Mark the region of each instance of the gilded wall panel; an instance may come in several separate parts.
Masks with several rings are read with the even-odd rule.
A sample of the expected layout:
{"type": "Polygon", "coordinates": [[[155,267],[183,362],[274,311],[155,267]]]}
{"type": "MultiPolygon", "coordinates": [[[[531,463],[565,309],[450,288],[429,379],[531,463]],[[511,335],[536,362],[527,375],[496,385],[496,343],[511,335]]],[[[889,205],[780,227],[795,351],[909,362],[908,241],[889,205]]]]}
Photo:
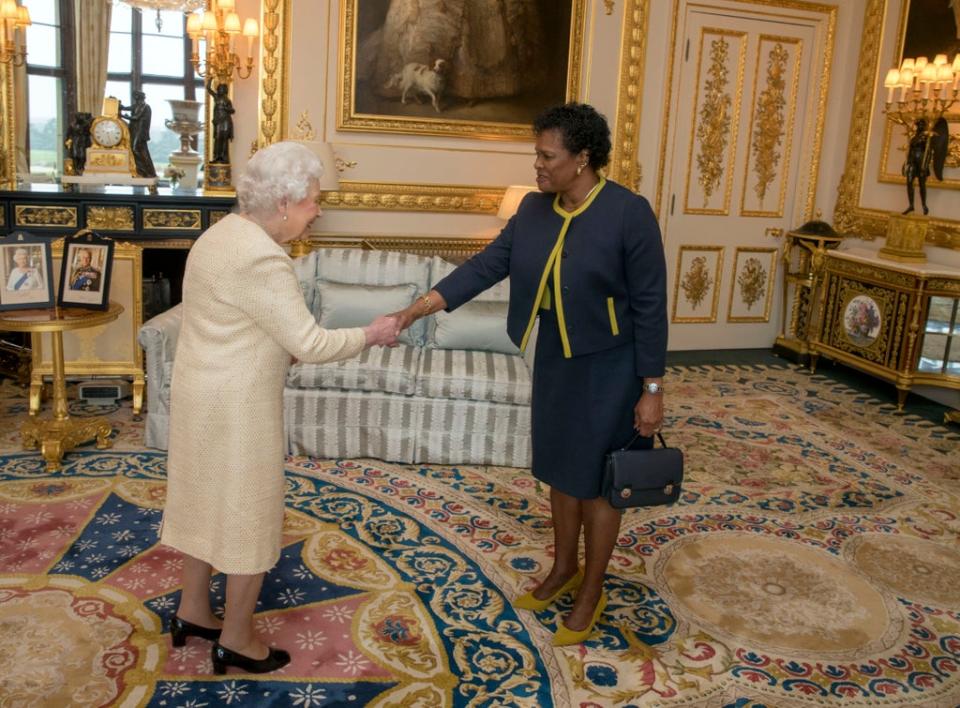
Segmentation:
{"type": "Polygon", "coordinates": [[[747,33],[717,28],[704,28],[700,35],[697,56],[696,91],[693,108],[694,119],[691,131],[685,193],[685,214],[729,215],[742,99],[747,33]]]}
{"type": "Polygon", "coordinates": [[[752,102],[752,112],[743,189],[741,196],[741,216],[782,218],[791,168],[792,148],[803,47],[800,38],[760,35],[758,43],[752,102]]]}
{"type": "Polygon", "coordinates": [[[720,246],[690,246],[680,246],[674,283],[673,304],[671,321],[675,323],[709,323],[716,322],[719,297],[724,248],[720,246]]]}
{"type": "Polygon", "coordinates": [[[775,287],[775,278],[779,249],[773,248],[753,248],[741,247],[736,250],[728,304],[727,322],[769,322],[775,287]]]}

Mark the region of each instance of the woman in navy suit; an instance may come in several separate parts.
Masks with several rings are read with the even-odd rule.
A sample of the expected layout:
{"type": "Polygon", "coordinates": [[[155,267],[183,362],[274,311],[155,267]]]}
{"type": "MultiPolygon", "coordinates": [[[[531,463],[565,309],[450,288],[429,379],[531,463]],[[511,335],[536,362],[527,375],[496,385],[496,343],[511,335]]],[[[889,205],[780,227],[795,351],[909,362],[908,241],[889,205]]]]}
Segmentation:
{"type": "Polygon", "coordinates": [[[535,120],[537,193],[528,194],[501,233],[490,245],[437,284],[434,289],[399,314],[404,326],[439,309],[453,310],[509,275],[511,284],[507,332],[518,347],[525,349],[538,316],[540,320],[533,371],[532,422],[532,473],[549,486],[556,553],[551,571],[535,589],[515,600],[515,607],[542,610],[566,592],[577,591],[575,603],[555,634],[554,645],[575,644],[587,639],[606,604],[602,583],[619,533],[621,514],[600,495],[605,453],[626,445],[638,432],[647,447],[663,420],[663,386],[667,332],[665,263],[659,228],[648,201],[600,175],[612,149],[607,121],[590,105],[571,103],[546,110],[535,120]],[[585,566],[579,568],[578,544],[582,529],[585,542],[585,566]]]}

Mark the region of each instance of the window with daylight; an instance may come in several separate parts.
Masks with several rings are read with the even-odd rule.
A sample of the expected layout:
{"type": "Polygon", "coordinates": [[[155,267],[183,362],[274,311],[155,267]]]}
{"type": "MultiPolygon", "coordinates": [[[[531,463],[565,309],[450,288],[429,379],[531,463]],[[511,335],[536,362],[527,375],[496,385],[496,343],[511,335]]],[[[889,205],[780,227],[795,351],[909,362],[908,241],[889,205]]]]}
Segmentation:
{"type": "Polygon", "coordinates": [[[30,10],[32,24],[27,30],[27,109],[28,113],[27,150],[32,181],[53,181],[62,171],[62,146],[67,117],[73,109],[73,92],[68,77],[73,74],[72,11],[73,0],[24,0],[23,4],[30,10]]]}
{"type": "MultiPolygon", "coordinates": [[[[202,80],[196,76],[189,61],[191,42],[185,31],[186,15],[176,11],[142,12],[122,3],[115,3],[112,10],[108,65],[108,77],[105,95],[117,97],[124,105],[130,105],[133,90],[144,92],[152,113],[149,149],[158,175],[162,177],[169,162],[169,155],[181,147],[178,135],[165,127],[165,120],[173,117],[168,99],[184,99],[204,102],[205,96],[202,80]]],[[[196,149],[203,155],[203,136],[201,132],[196,149]]]]}
{"type": "MultiPolygon", "coordinates": [[[[133,90],[143,91],[152,110],[150,150],[158,174],[162,177],[171,153],[180,149],[179,136],[165,127],[165,120],[173,117],[168,99],[206,100],[203,84],[189,63],[191,43],[185,32],[186,15],[171,11],[142,13],[118,1],[112,5],[106,96],[114,96],[129,106],[133,90]]],[[[74,0],[21,0],[30,11],[32,24],[27,31],[27,151],[32,181],[55,181],[63,171],[63,141],[69,118],[76,109],[75,68],[74,0]]],[[[203,154],[203,133],[194,148],[203,154]]]]}

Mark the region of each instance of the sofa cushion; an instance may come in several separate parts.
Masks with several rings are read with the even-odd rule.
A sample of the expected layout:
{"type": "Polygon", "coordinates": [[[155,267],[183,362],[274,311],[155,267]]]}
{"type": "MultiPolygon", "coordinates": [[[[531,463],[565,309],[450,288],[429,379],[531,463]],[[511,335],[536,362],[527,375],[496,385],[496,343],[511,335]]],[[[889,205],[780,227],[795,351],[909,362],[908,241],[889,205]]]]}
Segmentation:
{"type": "Polygon", "coordinates": [[[486,351],[428,349],[422,349],[416,383],[416,395],[432,398],[451,398],[528,405],[531,400],[531,375],[522,357],[486,351]]]}
{"type": "MultiPolygon", "coordinates": [[[[469,348],[515,354],[519,351],[506,335],[506,314],[510,291],[508,278],[475,296],[472,301],[449,313],[443,312],[427,319],[425,346],[454,349],[469,348]],[[491,330],[491,315],[497,310],[496,303],[502,306],[502,322],[498,333],[491,330]],[[486,346],[477,346],[478,340],[487,339],[486,346]],[[470,335],[470,329],[477,329],[477,335],[470,335]],[[442,329],[439,336],[437,332],[438,328],[442,329]],[[474,346],[462,346],[470,343],[474,346]]],[[[430,288],[456,269],[457,266],[435,255],[430,263],[430,288]]]]}
{"type": "MultiPolygon", "coordinates": [[[[317,286],[319,309],[318,316],[319,324],[325,328],[362,327],[368,325],[378,316],[404,309],[412,303],[418,292],[418,285],[411,283],[392,285],[347,284],[318,279],[317,286]]],[[[411,327],[401,333],[399,339],[402,343],[412,346],[420,345],[420,334],[411,327]]]]}
{"type": "MultiPolygon", "coordinates": [[[[477,295],[472,301],[476,302],[508,302],[510,295],[509,278],[507,278],[477,295]]],[[[457,266],[443,259],[438,256],[434,256],[430,263],[430,288],[456,269],[457,266]]]]}
{"type": "MultiPolygon", "coordinates": [[[[424,294],[429,290],[431,258],[404,253],[344,248],[339,249],[331,248],[315,250],[316,278],[330,282],[377,286],[415,284],[419,294],[424,294]]],[[[422,319],[410,327],[407,339],[422,345],[426,332],[426,322],[422,319]]],[[[314,299],[314,315],[318,317],[322,306],[321,295],[317,292],[314,299]]]]}
{"type": "Polygon", "coordinates": [[[510,339],[506,330],[507,302],[476,301],[466,303],[452,312],[437,312],[426,346],[431,348],[477,350],[516,355],[520,354],[519,349],[510,339]]]}
{"type": "Polygon", "coordinates": [[[287,388],[304,389],[335,389],[384,392],[409,395],[414,393],[419,359],[421,350],[416,347],[401,344],[396,347],[373,346],[363,351],[360,356],[345,361],[323,364],[296,364],[289,369],[286,384],[287,388]]]}

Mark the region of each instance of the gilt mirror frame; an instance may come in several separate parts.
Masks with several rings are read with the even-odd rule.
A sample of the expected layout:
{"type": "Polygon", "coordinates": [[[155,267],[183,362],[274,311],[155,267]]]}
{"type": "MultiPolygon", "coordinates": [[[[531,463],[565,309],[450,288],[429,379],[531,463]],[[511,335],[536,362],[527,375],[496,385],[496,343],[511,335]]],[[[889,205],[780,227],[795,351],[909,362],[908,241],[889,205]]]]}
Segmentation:
{"type": "MultiPolygon", "coordinates": [[[[863,30],[857,70],[854,100],[844,172],[839,186],[834,221],[836,230],[871,240],[885,235],[889,216],[900,212],[867,207],[861,204],[861,197],[866,177],[869,141],[872,130],[884,128],[873,124],[879,90],[883,78],[878,71],[884,42],[885,19],[889,4],[888,0],[868,0],[864,13],[863,30]]],[[[930,216],[927,244],[960,250],[960,221],[930,216]]],[[[894,31],[899,31],[897,24],[893,23],[894,31]]]]}

